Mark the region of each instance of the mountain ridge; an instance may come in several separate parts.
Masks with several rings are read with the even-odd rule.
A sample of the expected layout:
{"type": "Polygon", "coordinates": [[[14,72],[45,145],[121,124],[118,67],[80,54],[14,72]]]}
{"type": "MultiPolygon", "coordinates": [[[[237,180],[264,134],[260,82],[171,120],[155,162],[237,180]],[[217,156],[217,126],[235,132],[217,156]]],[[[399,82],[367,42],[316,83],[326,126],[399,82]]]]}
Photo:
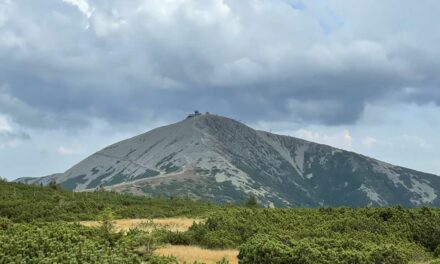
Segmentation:
{"type": "Polygon", "coordinates": [[[306,206],[310,207],[325,206],[384,206],[398,204],[410,207],[425,205],[439,206],[440,177],[390,164],[356,153],[296,138],[253,129],[233,119],[209,114],[190,117],[180,122],[160,127],[139,135],[113,144],[91,155],[63,173],[35,179],[29,178],[18,179],[19,182],[46,184],[53,180],[68,189],[82,191],[103,188],[117,191],[151,195],[188,196],[222,203],[229,202],[240,202],[253,192],[264,206],[306,206]]]}

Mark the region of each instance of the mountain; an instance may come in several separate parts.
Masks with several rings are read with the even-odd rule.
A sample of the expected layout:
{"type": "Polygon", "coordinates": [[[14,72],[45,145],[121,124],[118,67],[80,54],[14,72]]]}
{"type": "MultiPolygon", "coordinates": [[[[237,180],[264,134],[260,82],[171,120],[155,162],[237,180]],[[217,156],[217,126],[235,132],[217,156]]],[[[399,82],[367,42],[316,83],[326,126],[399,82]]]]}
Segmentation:
{"type": "Polygon", "coordinates": [[[354,153],[292,137],[279,135],[253,129],[237,121],[224,117],[208,114],[197,114],[177,123],[162,127],[109,146],[95,153],[63,173],[40,178],[20,178],[18,182],[47,184],[51,181],[55,181],[70,190],[83,191],[101,188],[138,194],[176,196],[187,196],[218,202],[242,202],[252,192],[264,206],[286,207],[351,206],[385,206],[398,204],[410,207],[425,205],[440,206],[440,180],[438,176],[396,166],[354,153]]]}

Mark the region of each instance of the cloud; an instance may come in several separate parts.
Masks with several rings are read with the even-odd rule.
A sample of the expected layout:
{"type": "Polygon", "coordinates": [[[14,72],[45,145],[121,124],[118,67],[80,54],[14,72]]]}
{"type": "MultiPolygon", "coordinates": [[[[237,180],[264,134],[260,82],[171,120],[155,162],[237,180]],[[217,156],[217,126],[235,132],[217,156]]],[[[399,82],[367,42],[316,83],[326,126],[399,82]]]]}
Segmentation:
{"type": "Polygon", "coordinates": [[[373,138],[375,137],[367,136],[369,137],[365,137],[362,142],[365,145],[369,148],[371,148],[377,143],[377,139],[373,138]]]}
{"type": "Polygon", "coordinates": [[[63,1],[71,4],[75,6],[88,18],[90,18],[92,14],[93,10],[92,9],[89,5],[89,3],[85,0],[63,0],[63,1]]]}
{"type": "Polygon", "coordinates": [[[13,148],[24,141],[30,140],[30,136],[27,133],[23,132],[0,132],[0,149],[4,149],[13,148]]]}
{"type": "Polygon", "coordinates": [[[420,151],[422,149],[428,150],[432,148],[431,147],[426,139],[420,136],[411,134],[403,134],[399,135],[395,135],[392,137],[378,139],[371,136],[367,136],[363,138],[362,143],[365,146],[369,148],[378,147],[393,149],[398,150],[409,150],[409,149],[413,150],[415,149],[420,151]]]}
{"type": "Polygon", "coordinates": [[[9,132],[13,131],[12,130],[12,128],[5,116],[0,115],[0,133],[9,132]]]}
{"type": "Polygon", "coordinates": [[[298,129],[292,134],[296,137],[304,139],[310,141],[333,146],[349,150],[353,147],[353,137],[348,129],[344,129],[341,131],[331,134],[315,131],[307,129],[298,129]]]}
{"type": "Polygon", "coordinates": [[[25,132],[15,128],[11,121],[4,114],[3,116],[0,112],[0,149],[12,148],[17,146],[18,144],[22,142],[30,139],[30,136],[26,133],[25,132]]]}
{"type": "Polygon", "coordinates": [[[350,136],[350,131],[348,129],[344,129],[343,132],[343,137],[344,143],[350,147],[351,149],[353,139],[351,135],[350,136]]]}
{"type": "Polygon", "coordinates": [[[65,156],[77,154],[81,153],[81,152],[75,149],[66,147],[64,146],[59,146],[57,150],[58,153],[65,156]]]}
{"type": "Polygon", "coordinates": [[[425,26],[427,21],[435,21],[440,5],[437,1],[428,1],[421,5],[409,5],[396,11],[397,1],[381,2],[357,1],[356,5],[347,1],[335,0],[326,2],[258,1],[183,0],[179,1],[139,0],[132,1],[68,0],[61,1],[45,0],[35,3],[21,0],[15,1],[1,0],[0,5],[0,78],[9,88],[6,94],[2,91],[3,98],[14,98],[15,105],[1,108],[24,126],[58,128],[60,119],[64,127],[90,126],[89,117],[105,119],[118,124],[139,122],[149,116],[182,114],[192,108],[200,108],[228,115],[239,115],[248,120],[267,119],[289,120],[293,118],[302,122],[332,125],[357,123],[367,104],[379,99],[416,102],[422,104],[430,102],[440,103],[438,68],[440,57],[435,44],[440,38],[440,29],[425,26]],[[413,89],[408,95],[408,87],[413,89]]]}
{"type": "Polygon", "coordinates": [[[60,112],[49,111],[44,107],[40,107],[32,105],[32,102],[27,102],[13,95],[14,89],[6,85],[0,85],[0,111],[10,116],[18,124],[33,128],[54,129],[62,127],[67,128],[83,127],[87,125],[89,121],[89,117],[84,118],[80,116],[81,111],[73,110],[60,115],[60,112]]]}
{"type": "Polygon", "coordinates": [[[2,0],[4,1],[0,1],[0,26],[1,26],[6,22],[7,18],[8,17],[11,10],[11,1],[9,0],[2,0]]]}
{"type": "Polygon", "coordinates": [[[440,40],[440,27],[432,26],[440,11],[440,2],[433,0],[402,5],[401,1],[359,0],[300,1],[296,0],[177,0],[60,0],[23,1],[0,0],[0,113],[7,121],[0,120],[0,146],[8,149],[0,153],[0,167],[8,169],[13,177],[42,175],[65,169],[79,161],[79,155],[60,155],[75,152],[79,145],[86,155],[114,141],[185,117],[188,112],[197,109],[233,117],[263,128],[357,151],[361,150],[386,160],[410,164],[417,168],[434,167],[426,157],[426,163],[413,158],[412,152],[421,151],[438,162],[438,154],[425,146],[438,145],[433,133],[438,130],[440,98],[440,54],[437,47],[440,40]],[[11,168],[9,164],[25,158],[32,166],[11,168]],[[394,130],[403,131],[409,136],[400,138],[394,130]],[[97,124],[107,124],[104,129],[96,128],[97,124]],[[80,141],[71,143],[78,136],[80,141]],[[125,136],[112,137],[119,133],[125,136]],[[386,149],[388,154],[380,156],[386,149]]]}

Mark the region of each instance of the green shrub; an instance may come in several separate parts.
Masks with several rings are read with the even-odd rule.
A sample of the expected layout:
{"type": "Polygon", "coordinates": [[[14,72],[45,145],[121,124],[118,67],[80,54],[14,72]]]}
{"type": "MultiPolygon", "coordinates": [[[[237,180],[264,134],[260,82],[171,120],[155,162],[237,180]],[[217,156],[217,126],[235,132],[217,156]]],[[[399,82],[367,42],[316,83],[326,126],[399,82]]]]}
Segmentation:
{"type": "Polygon", "coordinates": [[[373,250],[370,257],[371,257],[372,263],[379,264],[399,264],[408,263],[409,261],[403,252],[396,247],[392,245],[386,245],[381,247],[380,247],[373,250]]]}
{"type": "Polygon", "coordinates": [[[251,239],[246,243],[240,247],[238,258],[242,264],[253,263],[268,263],[277,264],[288,263],[292,263],[294,255],[292,248],[288,246],[277,240],[272,239],[266,235],[260,235],[251,239]]]}
{"type": "Polygon", "coordinates": [[[114,241],[114,245],[112,245],[102,238],[97,230],[81,226],[76,224],[56,223],[50,223],[48,224],[40,223],[38,224],[13,224],[6,229],[0,232],[0,263],[141,263],[141,258],[134,250],[127,238],[114,241]]]}
{"type": "Polygon", "coordinates": [[[5,230],[9,228],[12,224],[12,221],[8,220],[10,219],[0,217],[0,230],[5,230]]]}
{"type": "Polygon", "coordinates": [[[155,230],[154,235],[159,242],[180,245],[189,245],[193,243],[192,237],[186,232],[178,232],[180,231],[175,232],[168,230],[162,229],[160,229],[156,231],[155,230]]]}
{"type": "Polygon", "coordinates": [[[434,256],[436,257],[440,257],[440,243],[436,248],[434,252],[434,256]]]}
{"type": "Polygon", "coordinates": [[[254,237],[240,247],[240,252],[238,257],[243,264],[252,263],[271,263],[282,264],[286,263],[295,264],[354,264],[403,264],[408,263],[405,254],[398,249],[390,245],[383,245],[378,247],[373,244],[368,244],[362,243],[352,240],[327,239],[319,238],[312,239],[308,238],[296,241],[287,241],[283,242],[267,235],[262,235],[254,237]]]}
{"type": "Polygon", "coordinates": [[[216,262],[216,264],[229,264],[230,263],[224,256],[222,259],[216,262]]]}
{"type": "Polygon", "coordinates": [[[249,198],[247,200],[244,205],[245,207],[252,208],[256,208],[260,207],[260,206],[256,197],[254,194],[250,194],[249,198]]]}

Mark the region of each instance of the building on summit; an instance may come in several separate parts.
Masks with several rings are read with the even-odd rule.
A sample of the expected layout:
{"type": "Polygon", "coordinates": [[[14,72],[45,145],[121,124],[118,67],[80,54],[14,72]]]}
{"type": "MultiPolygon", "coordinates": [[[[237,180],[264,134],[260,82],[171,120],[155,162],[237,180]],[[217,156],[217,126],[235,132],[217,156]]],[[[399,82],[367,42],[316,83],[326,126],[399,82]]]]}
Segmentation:
{"type": "MultiPolygon", "coordinates": [[[[198,110],[195,110],[194,113],[188,115],[187,118],[191,118],[202,115],[198,110]]],[[[207,113],[208,115],[208,112],[207,113]]]]}

